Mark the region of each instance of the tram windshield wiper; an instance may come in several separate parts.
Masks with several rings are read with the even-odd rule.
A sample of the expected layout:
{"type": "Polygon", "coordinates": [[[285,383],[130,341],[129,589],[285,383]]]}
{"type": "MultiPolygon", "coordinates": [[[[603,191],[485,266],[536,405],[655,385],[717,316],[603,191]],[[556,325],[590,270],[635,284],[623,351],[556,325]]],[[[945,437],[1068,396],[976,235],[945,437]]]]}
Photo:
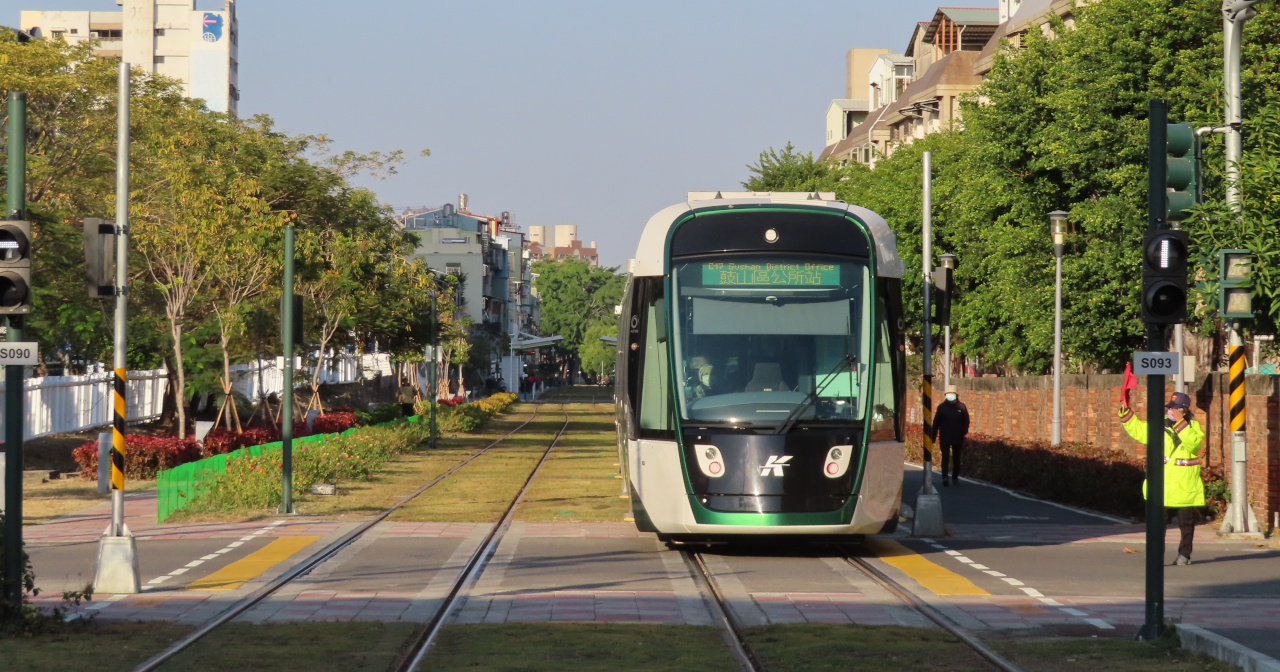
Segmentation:
{"type": "Polygon", "coordinates": [[[817,398],[845,369],[853,364],[854,360],[853,355],[846,353],[832,370],[824,377],[824,381],[821,386],[817,386],[805,398],[787,417],[775,433],[779,435],[784,434],[790,430],[800,417],[814,402],[817,398]]]}

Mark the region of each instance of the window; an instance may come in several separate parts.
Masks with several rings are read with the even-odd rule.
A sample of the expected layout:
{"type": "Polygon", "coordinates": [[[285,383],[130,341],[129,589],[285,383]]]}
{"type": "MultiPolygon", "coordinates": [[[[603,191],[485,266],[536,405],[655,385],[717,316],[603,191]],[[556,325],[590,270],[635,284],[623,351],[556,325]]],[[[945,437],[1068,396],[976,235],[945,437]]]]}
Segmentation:
{"type": "Polygon", "coordinates": [[[877,332],[878,341],[875,351],[875,375],[872,406],[870,416],[871,423],[869,441],[892,441],[896,439],[898,401],[895,388],[891,333],[889,329],[889,316],[885,300],[881,297],[877,302],[878,323],[877,332]]]}
{"type": "Polygon", "coordinates": [[[154,63],[158,65],[166,62],[166,56],[154,56],[154,63]]]}
{"type": "Polygon", "coordinates": [[[74,35],[78,34],[78,29],[74,28],[70,29],[70,34],[74,35]]]}
{"type": "Polygon", "coordinates": [[[735,426],[777,426],[796,412],[808,425],[861,421],[865,413],[870,334],[864,319],[869,291],[867,266],[861,262],[838,259],[743,256],[679,263],[673,270],[677,299],[674,361],[681,364],[677,375],[681,417],[697,422],[726,423],[735,426]]]}
{"type": "Polygon", "coordinates": [[[640,364],[642,371],[640,385],[639,433],[641,438],[671,438],[673,430],[669,399],[670,384],[667,351],[666,310],[661,278],[652,278],[643,286],[643,295],[639,296],[644,323],[643,353],[640,364]]]}
{"type": "Polygon", "coordinates": [[[157,28],[154,32],[155,36],[160,37],[162,37],[166,35],[166,29],[161,28],[157,28]]]}

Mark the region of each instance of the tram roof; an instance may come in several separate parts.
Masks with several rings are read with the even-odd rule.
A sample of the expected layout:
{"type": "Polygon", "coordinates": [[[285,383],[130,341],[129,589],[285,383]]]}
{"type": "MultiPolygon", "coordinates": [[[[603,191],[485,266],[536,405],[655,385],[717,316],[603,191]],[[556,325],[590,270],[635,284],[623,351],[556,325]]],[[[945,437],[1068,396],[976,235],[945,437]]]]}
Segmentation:
{"type": "Polygon", "coordinates": [[[898,254],[895,234],[883,218],[871,210],[837,200],[833,192],[720,192],[690,192],[686,202],[670,206],[655,214],[646,225],[641,236],[636,257],[629,262],[628,271],[635,276],[658,276],[664,274],[665,247],[668,231],[687,212],[712,208],[718,209],[729,204],[786,204],[825,208],[850,214],[866,224],[876,247],[876,276],[901,278],[906,270],[898,254]]]}

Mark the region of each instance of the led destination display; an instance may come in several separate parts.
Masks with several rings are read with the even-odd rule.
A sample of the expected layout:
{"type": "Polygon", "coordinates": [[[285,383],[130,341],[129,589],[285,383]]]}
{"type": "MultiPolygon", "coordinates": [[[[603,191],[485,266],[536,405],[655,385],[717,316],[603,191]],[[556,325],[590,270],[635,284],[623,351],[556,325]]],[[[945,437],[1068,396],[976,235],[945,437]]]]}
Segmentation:
{"type": "Polygon", "coordinates": [[[704,286],[721,286],[728,285],[751,286],[840,286],[840,268],[834,264],[812,263],[751,263],[711,262],[703,264],[702,280],[704,286]]]}

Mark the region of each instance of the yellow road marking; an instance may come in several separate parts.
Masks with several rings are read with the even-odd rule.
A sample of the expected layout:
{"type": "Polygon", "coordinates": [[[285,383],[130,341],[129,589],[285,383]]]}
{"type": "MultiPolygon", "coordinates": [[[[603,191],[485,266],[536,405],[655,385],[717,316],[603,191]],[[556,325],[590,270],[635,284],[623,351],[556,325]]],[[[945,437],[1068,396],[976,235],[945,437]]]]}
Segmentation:
{"type": "Polygon", "coordinates": [[[189,584],[186,589],[197,590],[234,590],[246,582],[258,576],[276,564],[286,559],[320,539],[320,536],[289,536],[278,538],[257,551],[210,574],[189,584]]]}
{"type": "Polygon", "coordinates": [[[990,594],[966,578],[924,558],[910,549],[895,541],[878,539],[867,540],[866,546],[881,560],[905,573],[926,588],[938,595],[986,595],[990,594]]]}

